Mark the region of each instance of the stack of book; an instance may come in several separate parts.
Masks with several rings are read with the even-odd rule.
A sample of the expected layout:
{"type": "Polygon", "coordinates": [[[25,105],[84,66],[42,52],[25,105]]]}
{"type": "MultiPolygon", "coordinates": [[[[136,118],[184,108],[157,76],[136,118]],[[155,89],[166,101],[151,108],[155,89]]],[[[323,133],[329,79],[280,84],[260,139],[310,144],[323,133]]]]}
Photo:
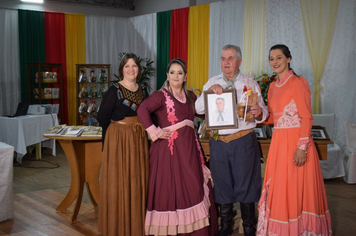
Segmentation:
{"type": "Polygon", "coordinates": [[[82,136],[90,137],[93,136],[101,136],[102,134],[102,127],[92,126],[89,126],[85,127],[81,135],[82,136]]]}
{"type": "Polygon", "coordinates": [[[84,127],[80,126],[72,126],[70,127],[66,130],[67,131],[63,133],[63,136],[68,136],[73,137],[80,136],[84,130],[84,127]]]}
{"type": "Polygon", "coordinates": [[[101,137],[102,135],[102,127],[94,126],[74,126],[58,125],[53,127],[46,132],[45,131],[44,136],[55,136],[72,137],[76,137],[80,136],[85,137],[101,137]]]}
{"type": "Polygon", "coordinates": [[[44,133],[44,135],[49,136],[59,136],[63,134],[67,129],[67,126],[65,125],[58,125],[54,126],[48,130],[48,131],[44,133]]]}

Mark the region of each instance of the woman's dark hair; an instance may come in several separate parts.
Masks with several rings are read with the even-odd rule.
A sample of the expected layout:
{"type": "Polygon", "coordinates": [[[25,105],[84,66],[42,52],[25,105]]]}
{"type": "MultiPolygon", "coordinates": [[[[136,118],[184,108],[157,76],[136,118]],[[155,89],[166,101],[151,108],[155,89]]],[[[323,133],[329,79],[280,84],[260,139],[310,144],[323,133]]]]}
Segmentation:
{"type": "Polygon", "coordinates": [[[121,59],[119,66],[119,76],[120,80],[123,80],[124,78],[123,71],[123,67],[125,66],[129,59],[133,59],[135,63],[138,67],[138,74],[136,80],[138,82],[141,77],[141,66],[138,57],[133,53],[126,53],[121,59]]]}
{"type": "Polygon", "coordinates": [[[185,74],[187,73],[186,65],[184,61],[182,59],[178,58],[173,58],[175,59],[172,59],[169,63],[167,67],[166,73],[168,73],[172,65],[173,64],[177,64],[181,65],[185,74]]]}
{"type": "MultiPolygon", "coordinates": [[[[289,49],[286,45],[281,44],[277,44],[273,46],[272,46],[269,51],[269,55],[268,59],[269,61],[271,51],[277,49],[281,50],[284,55],[285,55],[287,59],[288,58],[292,59],[292,57],[291,53],[289,49]]],[[[293,71],[294,74],[296,75],[294,71],[290,66],[290,63],[288,63],[288,69],[293,71]]]]}
{"type": "MultiPolygon", "coordinates": [[[[167,67],[166,73],[169,73],[169,71],[171,67],[173,64],[177,64],[181,66],[183,68],[184,74],[187,74],[186,64],[185,63],[182,59],[178,58],[175,58],[170,61],[167,67]]],[[[193,100],[190,94],[187,90],[186,85],[187,82],[185,81],[183,81],[182,87],[187,98],[187,99],[192,106],[192,107],[195,112],[195,108],[193,100]]],[[[173,92],[170,86],[168,78],[167,80],[164,85],[164,86],[173,97],[173,92]]]]}

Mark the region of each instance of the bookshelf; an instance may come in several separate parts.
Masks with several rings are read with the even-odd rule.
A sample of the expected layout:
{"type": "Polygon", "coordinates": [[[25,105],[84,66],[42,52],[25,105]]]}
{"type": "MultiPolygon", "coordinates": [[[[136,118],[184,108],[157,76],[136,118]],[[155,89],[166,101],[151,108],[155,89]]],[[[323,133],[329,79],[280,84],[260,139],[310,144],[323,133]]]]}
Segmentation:
{"type": "Polygon", "coordinates": [[[62,64],[56,63],[27,63],[27,72],[29,92],[28,93],[28,97],[30,104],[59,104],[59,110],[58,112],[61,123],[64,121],[64,115],[63,108],[64,104],[63,99],[63,77],[62,64]]]}
{"type": "Polygon", "coordinates": [[[77,84],[76,88],[77,100],[77,125],[82,125],[86,126],[91,125],[97,126],[99,125],[96,119],[98,109],[102,100],[103,95],[110,85],[110,64],[76,64],[76,76],[77,84]]]}

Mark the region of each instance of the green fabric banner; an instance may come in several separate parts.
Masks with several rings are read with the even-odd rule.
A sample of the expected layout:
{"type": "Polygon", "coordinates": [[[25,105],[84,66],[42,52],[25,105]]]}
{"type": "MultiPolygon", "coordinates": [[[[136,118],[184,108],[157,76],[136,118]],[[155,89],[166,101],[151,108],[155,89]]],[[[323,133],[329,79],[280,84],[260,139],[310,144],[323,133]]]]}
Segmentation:
{"type": "Polygon", "coordinates": [[[21,88],[21,102],[29,102],[29,92],[33,91],[28,91],[27,68],[27,63],[46,63],[45,52],[44,22],[44,13],[37,11],[22,10],[18,10],[19,34],[19,40],[20,62],[20,72],[21,80],[20,78],[21,88]]]}
{"type": "Polygon", "coordinates": [[[157,90],[159,90],[160,89],[167,78],[166,73],[166,69],[169,62],[169,58],[170,38],[171,14],[171,11],[164,11],[166,12],[161,12],[157,13],[156,22],[157,20],[157,74],[157,90]]]}

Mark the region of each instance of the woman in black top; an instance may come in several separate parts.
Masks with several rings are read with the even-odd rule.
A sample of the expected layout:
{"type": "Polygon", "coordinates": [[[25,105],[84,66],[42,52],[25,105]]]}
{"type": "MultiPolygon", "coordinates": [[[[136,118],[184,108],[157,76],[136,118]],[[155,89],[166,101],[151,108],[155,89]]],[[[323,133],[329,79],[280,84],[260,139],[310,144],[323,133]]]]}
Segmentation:
{"type": "Polygon", "coordinates": [[[137,117],[136,111],[138,107],[148,95],[147,90],[137,83],[141,75],[141,68],[137,56],[131,53],[127,53],[121,60],[119,67],[119,76],[121,81],[112,85],[104,95],[97,118],[103,129],[103,155],[101,172],[100,187],[99,222],[98,223],[99,231],[106,235],[135,235],[139,236],[144,235],[144,221],[146,205],[146,196],[149,170],[148,147],[148,141],[146,133],[137,117]]]}

